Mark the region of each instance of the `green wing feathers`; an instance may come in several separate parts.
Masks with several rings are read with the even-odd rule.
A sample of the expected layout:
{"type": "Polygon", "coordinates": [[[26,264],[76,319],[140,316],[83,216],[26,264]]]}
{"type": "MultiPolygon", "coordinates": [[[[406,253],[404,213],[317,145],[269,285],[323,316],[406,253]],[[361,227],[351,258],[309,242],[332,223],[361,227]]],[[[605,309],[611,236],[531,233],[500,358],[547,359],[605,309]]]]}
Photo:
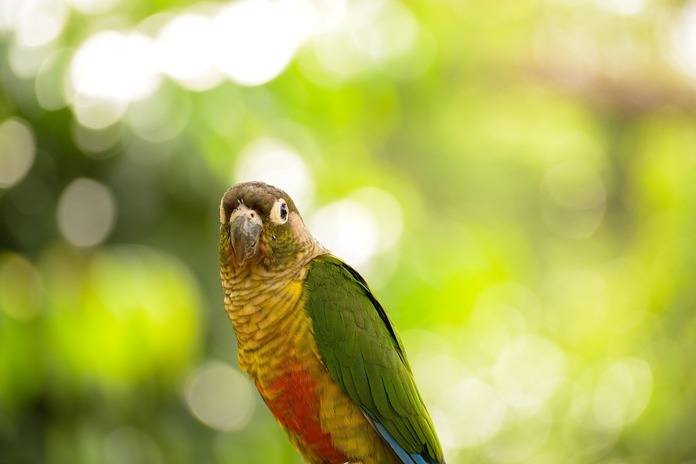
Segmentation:
{"type": "Polygon", "coordinates": [[[400,445],[409,453],[423,453],[440,462],[442,458],[442,452],[429,415],[418,392],[401,342],[385,311],[377,301],[360,275],[333,255],[324,255],[315,259],[311,265],[305,284],[305,309],[312,322],[317,344],[323,361],[331,376],[342,388],[368,415],[371,419],[381,423],[400,445]]]}

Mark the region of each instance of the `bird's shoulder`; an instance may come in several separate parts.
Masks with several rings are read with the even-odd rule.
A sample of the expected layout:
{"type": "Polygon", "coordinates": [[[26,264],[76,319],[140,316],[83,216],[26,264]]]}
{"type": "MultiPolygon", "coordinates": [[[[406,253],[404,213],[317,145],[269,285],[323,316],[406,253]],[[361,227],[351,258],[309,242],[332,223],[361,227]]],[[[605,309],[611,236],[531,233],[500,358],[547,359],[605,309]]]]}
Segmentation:
{"type": "Polygon", "coordinates": [[[311,316],[320,316],[328,320],[338,317],[342,318],[340,323],[354,322],[359,327],[372,331],[386,332],[393,348],[405,358],[401,341],[386,311],[371,290],[367,282],[355,269],[339,258],[332,254],[324,254],[314,258],[309,264],[305,282],[305,289],[308,295],[305,300],[309,306],[307,310],[311,316]],[[373,327],[368,326],[373,323],[373,327]]]}

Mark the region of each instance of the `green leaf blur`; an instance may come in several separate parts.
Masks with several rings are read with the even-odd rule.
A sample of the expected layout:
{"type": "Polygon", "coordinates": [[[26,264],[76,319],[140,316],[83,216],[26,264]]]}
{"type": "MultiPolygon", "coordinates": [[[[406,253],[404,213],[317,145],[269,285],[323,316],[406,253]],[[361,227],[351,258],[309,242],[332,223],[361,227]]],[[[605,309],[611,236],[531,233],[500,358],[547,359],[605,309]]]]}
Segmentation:
{"type": "Polygon", "coordinates": [[[224,311],[218,273],[218,205],[224,190],[237,181],[261,179],[289,191],[318,239],[364,274],[401,332],[418,383],[442,441],[448,463],[664,463],[687,464],[696,460],[696,380],[693,365],[696,353],[696,151],[696,3],[638,0],[520,0],[499,2],[363,0],[242,0],[223,2],[104,0],[0,0],[0,462],[19,464],[301,463],[250,383],[237,368],[235,336],[224,311]]]}

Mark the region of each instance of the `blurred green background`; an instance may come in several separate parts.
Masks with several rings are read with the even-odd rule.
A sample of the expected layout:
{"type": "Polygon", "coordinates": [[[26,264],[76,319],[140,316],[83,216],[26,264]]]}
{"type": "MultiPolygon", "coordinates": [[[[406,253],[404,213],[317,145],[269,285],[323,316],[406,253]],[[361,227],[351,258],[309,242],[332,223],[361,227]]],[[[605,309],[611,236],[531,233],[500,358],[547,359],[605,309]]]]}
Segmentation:
{"type": "Polygon", "coordinates": [[[0,0],[0,462],[23,464],[301,463],[236,363],[236,338],[223,309],[217,262],[218,204],[225,189],[239,180],[262,179],[285,189],[295,198],[311,230],[329,248],[362,271],[400,329],[420,388],[438,429],[449,463],[696,463],[696,281],[696,2],[644,0],[510,0],[501,2],[361,0],[257,0],[195,3],[181,0],[0,0]]]}

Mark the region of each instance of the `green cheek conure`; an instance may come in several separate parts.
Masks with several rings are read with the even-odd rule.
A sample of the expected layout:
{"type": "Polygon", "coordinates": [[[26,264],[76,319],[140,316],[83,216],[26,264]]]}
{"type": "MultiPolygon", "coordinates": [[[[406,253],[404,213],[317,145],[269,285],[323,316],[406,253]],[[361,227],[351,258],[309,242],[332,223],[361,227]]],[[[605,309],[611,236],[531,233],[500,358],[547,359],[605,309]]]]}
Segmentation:
{"type": "Polygon", "coordinates": [[[265,402],[296,448],[309,464],[440,464],[445,462],[431,419],[416,387],[402,343],[387,314],[358,273],[319,244],[309,232],[291,198],[281,190],[260,182],[236,184],[225,193],[220,206],[221,231],[219,253],[225,307],[237,336],[239,365],[254,382],[265,402]]]}

